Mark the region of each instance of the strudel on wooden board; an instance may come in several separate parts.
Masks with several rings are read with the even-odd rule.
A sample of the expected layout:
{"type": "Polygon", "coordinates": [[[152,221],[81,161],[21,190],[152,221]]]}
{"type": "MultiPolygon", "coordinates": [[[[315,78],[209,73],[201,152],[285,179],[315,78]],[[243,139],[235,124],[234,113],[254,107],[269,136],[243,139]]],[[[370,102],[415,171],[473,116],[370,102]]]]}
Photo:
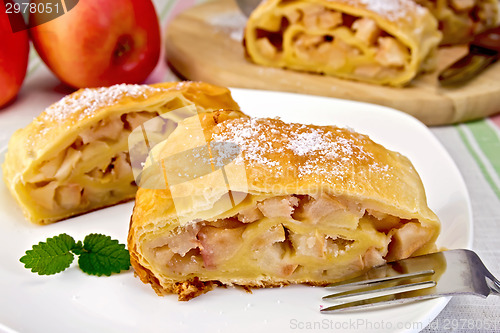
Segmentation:
{"type": "Polygon", "coordinates": [[[260,65],[270,66],[324,74],[378,84],[397,86],[405,85],[421,72],[434,69],[436,62],[436,51],[441,38],[436,19],[427,8],[422,7],[411,0],[268,0],[261,3],[249,17],[243,38],[247,54],[252,61],[260,65]]]}
{"type": "Polygon", "coordinates": [[[469,42],[475,35],[485,30],[496,26],[498,19],[498,0],[413,0],[417,3],[428,8],[437,19],[439,24],[439,28],[443,35],[441,45],[451,45],[469,42]]]}

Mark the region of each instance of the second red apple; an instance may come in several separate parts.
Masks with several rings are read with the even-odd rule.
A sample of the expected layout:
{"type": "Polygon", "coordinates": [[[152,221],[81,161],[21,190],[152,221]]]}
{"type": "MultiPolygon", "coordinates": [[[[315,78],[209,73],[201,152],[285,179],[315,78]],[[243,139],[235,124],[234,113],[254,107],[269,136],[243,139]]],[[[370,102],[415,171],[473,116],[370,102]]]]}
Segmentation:
{"type": "MultiPolygon", "coordinates": [[[[103,86],[107,86],[119,83],[139,83],[145,80],[157,64],[160,52],[161,43],[158,19],[151,0],[82,0],[70,11],[59,17],[30,29],[30,33],[36,50],[44,62],[61,81],[76,88],[103,86]]],[[[30,21],[36,22],[38,14],[31,14],[30,21]]]]}
{"type": "MultiPolygon", "coordinates": [[[[0,108],[14,99],[21,87],[27,70],[29,50],[29,40],[26,30],[22,30],[14,33],[11,28],[6,6],[3,1],[0,1],[0,40],[1,44],[0,49],[0,108]]],[[[20,24],[24,24],[21,14],[13,12],[9,14],[17,18],[20,24]]],[[[10,0],[5,3],[13,4],[14,3],[10,0]]]]}

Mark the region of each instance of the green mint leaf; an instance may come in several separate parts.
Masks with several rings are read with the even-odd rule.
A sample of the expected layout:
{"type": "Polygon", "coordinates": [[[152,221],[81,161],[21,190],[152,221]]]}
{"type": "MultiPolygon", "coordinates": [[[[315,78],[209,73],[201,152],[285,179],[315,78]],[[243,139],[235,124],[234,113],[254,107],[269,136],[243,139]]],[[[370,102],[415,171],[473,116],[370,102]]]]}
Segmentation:
{"type": "Polygon", "coordinates": [[[100,234],[90,234],[85,237],[83,244],[83,251],[80,256],[78,262],[81,269],[88,274],[100,276],[103,275],[109,276],[113,273],[118,273],[123,270],[128,270],[130,266],[130,257],[128,251],[123,244],[119,244],[117,240],[110,239],[111,237],[100,234]]]}
{"type": "Polygon", "coordinates": [[[71,250],[75,255],[79,255],[83,253],[83,245],[81,241],[78,241],[73,247],[71,250]]]}
{"type": "Polygon", "coordinates": [[[50,275],[58,273],[68,268],[74,259],[74,255],[70,252],[75,245],[75,240],[70,236],[64,233],[57,236],[47,239],[46,242],[39,242],[38,244],[33,246],[31,250],[26,251],[26,254],[19,259],[27,269],[31,269],[31,272],[41,275],[50,275]]]}

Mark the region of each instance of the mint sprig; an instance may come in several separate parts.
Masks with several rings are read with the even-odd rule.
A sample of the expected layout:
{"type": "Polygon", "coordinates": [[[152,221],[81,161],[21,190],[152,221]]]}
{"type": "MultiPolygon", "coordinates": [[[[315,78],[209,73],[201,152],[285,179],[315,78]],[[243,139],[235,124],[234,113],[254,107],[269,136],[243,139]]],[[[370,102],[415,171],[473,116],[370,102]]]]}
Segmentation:
{"type": "Polygon", "coordinates": [[[25,268],[31,269],[31,271],[40,275],[49,275],[58,273],[68,268],[75,258],[71,251],[75,246],[75,240],[70,236],[64,233],[57,236],[47,239],[46,242],[41,242],[37,245],[34,245],[31,250],[26,251],[26,255],[21,258],[20,261],[25,264],[25,268]]]}
{"type": "Polygon", "coordinates": [[[109,276],[113,273],[118,273],[123,270],[128,270],[130,267],[130,258],[129,253],[125,246],[117,241],[108,236],[100,234],[90,234],[85,237],[83,243],[80,241],[76,242],[73,237],[64,233],[48,239],[33,246],[20,260],[26,268],[40,275],[52,275],[63,271],[70,266],[74,259],[75,255],[79,256],[78,263],[81,270],[88,274],[100,276],[104,275],[109,276]]]}
{"type": "Polygon", "coordinates": [[[109,276],[113,273],[118,273],[122,270],[128,270],[130,266],[130,258],[129,253],[124,244],[119,244],[117,240],[114,240],[107,236],[100,234],[90,234],[85,237],[83,244],[83,251],[78,260],[79,267],[86,273],[99,276],[104,275],[109,276]]]}

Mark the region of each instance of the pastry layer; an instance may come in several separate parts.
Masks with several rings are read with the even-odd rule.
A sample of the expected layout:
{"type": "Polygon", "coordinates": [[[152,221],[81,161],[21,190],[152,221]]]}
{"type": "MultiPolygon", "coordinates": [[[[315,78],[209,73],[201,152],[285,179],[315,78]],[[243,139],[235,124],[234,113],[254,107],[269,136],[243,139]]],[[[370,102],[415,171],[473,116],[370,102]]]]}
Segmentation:
{"type": "Polygon", "coordinates": [[[22,207],[26,217],[32,222],[45,224],[128,200],[133,199],[137,189],[132,172],[128,147],[128,137],[134,128],[155,117],[186,106],[196,106],[193,113],[224,109],[238,109],[238,105],[232,99],[228,89],[207,84],[190,82],[176,83],[172,82],[152,85],[116,85],[108,88],[82,89],[62,99],[45,110],[26,127],[15,132],[10,140],[3,168],[5,182],[13,195],[22,207]]]}
{"type": "Polygon", "coordinates": [[[441,39],[436,20],[429,11],[410,0],[389,0],[381,1],[359,0],[269,0],[261,3],[249,18],[245,32],[245,44],[248,57],[257,64],[320,73],[379,84],[398,86],[406,84],[421,71],[433,69],[436,59],[436,49],[441,39]]]}
{"type": "Polygon", "coordinates": [[[180,300],[187,300],[219,284],[252,287],[264,287],[300,283],[320,285],[344,279],[383,262],[432,251],[440,228],[438,217],[427,207],[424,188],[417,173],[408,159],[373,142],[366,136],[343,128],[285,123],[277,119],[253,119],[235,111],[208,113],[189,118],[182,122],[168,139],[156,146],[144,170],[154,170],[154,161],[161,165],[162,174],[144,173],[146,178],[138,190],[128,238],[132,264],[143,282],[150,283],[159,294],[178,293],[180,300]],[[225,163],[214,168],[213,172],[196,177],[186,178],[186,182],[174,182],[171,175],[186,173],[194,164],[189,157],[184,164],[170,157],[208,143],[229,143],[239,146],[237,153],[231,145],[226,152],[211,152],[214,160],[232,155],[225,163]],[[162,182],[165,186],[154,188],[150,185],[162,182]]]}

